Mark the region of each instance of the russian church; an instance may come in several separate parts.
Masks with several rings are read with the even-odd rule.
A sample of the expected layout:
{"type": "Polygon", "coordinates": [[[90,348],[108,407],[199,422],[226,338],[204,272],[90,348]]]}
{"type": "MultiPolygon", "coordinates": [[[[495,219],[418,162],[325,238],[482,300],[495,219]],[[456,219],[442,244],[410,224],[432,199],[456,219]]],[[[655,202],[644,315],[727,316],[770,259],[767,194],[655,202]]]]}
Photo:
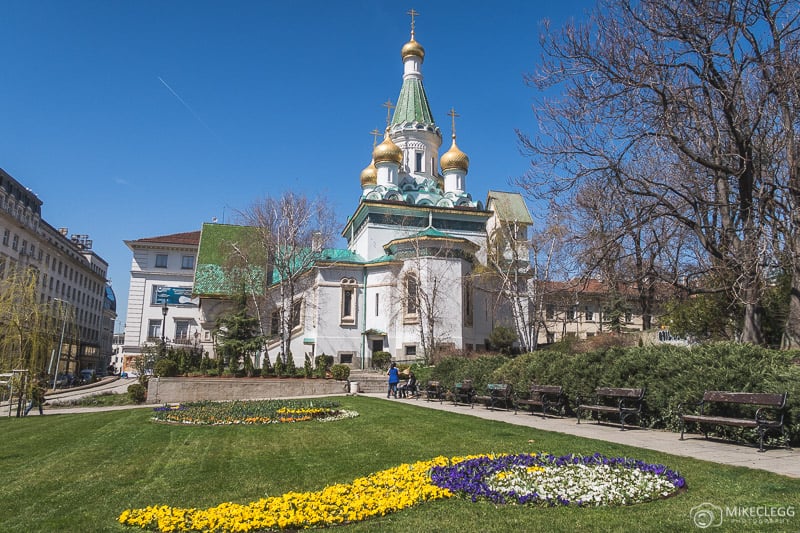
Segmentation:
{"type": "MultiPolygon", "coordinates": [[[[305,356],[331,355],[336,363],[369,369],[374,352],[386,351],[398,362],[427,360],[432,351],[470,351],[485,349],[492,330],[499,325],[513,326],[507,305],[500,301],[501,292],[478,281],[475,274],[483,268],[497,228],[511,225],[522,243],[533,220],[520,194],[489,190],[484,201],[474,199],[468,191],[469,157],[456,145],[455,111],[451,109],[451,140],[443,154],[443,133],[435,121],[423,83],[424,47],[415,39],[413,12],[410,40],[401,47],[403,71],[399,95],[381,142],[374,145],[371,162],[360,174],[361,192],[358,204],[341,232],[347,248],[326,250],[306,276],[307,282],[292,303],[291,353],[296,365],[302,367],[305,356]]],[[[212,330],[226,297],[219,284],[225,270],[219,252],[221,242],[246,232],[245,227],[204,223],[200,241],[192,295],[200,298],[201,327],[212,330]]],[[[281,343],[275,339],[267,345],[266,356],[274,361],[281,343]]],[[[276,319],[262,321],[275,334],[276,319]]]]}

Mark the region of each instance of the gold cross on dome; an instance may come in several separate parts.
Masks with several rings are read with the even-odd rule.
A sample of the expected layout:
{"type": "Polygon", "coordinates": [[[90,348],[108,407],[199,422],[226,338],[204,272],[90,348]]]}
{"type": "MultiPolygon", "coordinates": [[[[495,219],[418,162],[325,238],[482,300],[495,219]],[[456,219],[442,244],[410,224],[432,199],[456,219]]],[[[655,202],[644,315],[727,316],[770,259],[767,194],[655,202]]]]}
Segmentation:
{"type": "Polygon", "coordinates": [[[391,110],[395,107],[392,103],[390,99],[386,99],[388,100],[384,103],[382,105],[387,108],[387,116],[386,123],[388,129],[390,123],[391,117],[391,110]]]}
{"type": "Polygon", "coordinates": [[[377,144],[377,140],[382,134],[383,133],[375,128],[370,133],[373,137],[373,147],[374,149],[377,144]]]}
{"type": "Polygon", "coordinates": [[[419,16],[419,12],[418,12],[412,8],[406,13],[411,16],[411,31],[412,41],[415,33],[415,16],[419,16]]]}
{"type": "Polygon", "coordinates": [[[448,116],[450,116],[452,120],[452,134],[454,138],[456,133],[455,121],[456,117],[460,117],[460,115],[455,112],[454,108],[451,107],[451,109],[448,113],[448,116]]]}

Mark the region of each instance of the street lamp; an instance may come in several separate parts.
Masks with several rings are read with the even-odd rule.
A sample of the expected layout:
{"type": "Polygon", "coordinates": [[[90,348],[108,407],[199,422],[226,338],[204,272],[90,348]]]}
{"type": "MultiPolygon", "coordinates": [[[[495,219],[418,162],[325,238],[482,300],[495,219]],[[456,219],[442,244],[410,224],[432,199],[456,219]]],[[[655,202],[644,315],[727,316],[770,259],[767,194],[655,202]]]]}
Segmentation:
{"type": "MultiPolygon", "coordinates": [[[[54,301],[59,301],[59,307],[62,313],[62,326],[59,344],[58,349],[58,354],[55,367],[53,371],[53,389],[55,390],[57,382],[58,373],[58,369],[60,364],[60,359],[62,351],[65,332],[66,320],[66,313],[64,309],[64,304],[68,302],[58,298],[54,298],[54,301]]],[[[51,361],[52,364],[52,358],[51,361]]]]}
{"type": "Polygon", "coordinates": [[[166,320],[168,309],[166,295],[163,301],[162,311],[163,321],[162,319],[161,337],[161,357],[164,357],[166,354],[166,342],[165,338],[166,320]]]}

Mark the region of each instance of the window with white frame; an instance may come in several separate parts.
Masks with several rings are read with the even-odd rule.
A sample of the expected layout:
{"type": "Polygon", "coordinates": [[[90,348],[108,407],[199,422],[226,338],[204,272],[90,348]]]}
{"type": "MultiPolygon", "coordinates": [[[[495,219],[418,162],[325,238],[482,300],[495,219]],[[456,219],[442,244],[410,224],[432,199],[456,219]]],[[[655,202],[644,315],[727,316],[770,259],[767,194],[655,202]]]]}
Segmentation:
{"type": "MultiPolygon", "coordinates": [[[[295,301],[292,307],[291,317],[290,321],[292,331],[296,330],[301,326],[302,308],[302,299],[295,301]]],[[[270,316],[270,336],[278,336],[281,332],[281,309],[274,309],[270,316]]]]}
{"type": "Polygon", "coordinates": [[[356,322],[357,296],[357,287],[356,280],[352,278],[343,278],[341,281],[341,324],[346,325],[354,325],[356,322]]]}
{"type": "Polygon", "coordinates": [[[181,268],[184,269],[193,269],[194,265],[195,257],[191,255],[183,255],[182,258],[181,268]]]}
{"type": "Polygon", "coordinates": [[[167,268],[167,263],[168,255],[166,254],[156,254],[155,259],[155,267],[158,268],[167,268]]]}
{"type": "Polygon", "coordinates": [[[151,319],[148,323],[148,332],[147,337],[151,342],[155,340],[160,339],[161,335],[162,327],[162,320],[158,319],[151,319]]]}
{"type": "Polygon", "coordinates": [[[190,320],[180,319],[175,319],[175,343],[189,343],[189,334],[190,320]]]}
{"type": "Polygon", "coordinates": [[[586,305],[585,310],[585,320],[588,321],[593,321],[593,312],[591,307],[586,305]]]}
{"type": "Polygon", "coordinates": [[[415,345],[406,345],[405,344],[404,349],[405,356],[409,357],[413,357],[417,355],[417,346],[415,345]]]}

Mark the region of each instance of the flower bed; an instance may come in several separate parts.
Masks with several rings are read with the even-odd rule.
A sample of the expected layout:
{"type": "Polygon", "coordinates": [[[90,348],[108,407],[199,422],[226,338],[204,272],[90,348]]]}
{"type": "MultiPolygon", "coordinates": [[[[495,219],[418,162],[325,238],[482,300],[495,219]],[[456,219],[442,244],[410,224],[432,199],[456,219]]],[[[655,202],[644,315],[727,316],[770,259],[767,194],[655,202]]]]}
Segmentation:
{"type": "Polygon", "coordinates": [[[160,422],[201,425],[224,425],[241,424],[245,425],[296,422],[312,420],[325,421],[338,420],[358,416],[357,412],[339,409],[339,403],[335,401],[281,400],[261,400],[255,401],[213,402],[207,401],[170,405],[154,408],[153,420],[160,422]]]}
{"type": "Polygon", "coordinates": [[[547,454],[521,454],[517,455],[482,456],[454,465],[434,468],[431,474],[432,483],[458,494],[469,497],[473,500],[485,499],[498,503],[506,503],[554,505],[624,505],[643,502],[669,496],[685,485],[685,480],[676,473],[662,465],[654,465],[627,458],[609,458],[599,454],[589,456],[567,455],[559,457],[547,454]]]}
{"type": "Polygon", "coordinates": [[[482,498],[501,503],[603,505],[634,503],[671,495],[685,485],[684,479],[662,465],[653,465],[625,458],[607,458],[599,454],[586,457],[570,455],[559,457],[535,454],[487,455],[435,459],[402,465],[359,478],[348,484],[336,484],[314,492],[289,492],[280,496],[264,498],[248,504],[225,503],[208,509],[192,509],[157,506],[123,511],[119,518],[121,524],[165,532],[182,531],[234,531],[247,532],[268,529],[297,529],[345,524],[395,512],[423,502],[445,498],[461,494],[476,500],[482,498]]]}

